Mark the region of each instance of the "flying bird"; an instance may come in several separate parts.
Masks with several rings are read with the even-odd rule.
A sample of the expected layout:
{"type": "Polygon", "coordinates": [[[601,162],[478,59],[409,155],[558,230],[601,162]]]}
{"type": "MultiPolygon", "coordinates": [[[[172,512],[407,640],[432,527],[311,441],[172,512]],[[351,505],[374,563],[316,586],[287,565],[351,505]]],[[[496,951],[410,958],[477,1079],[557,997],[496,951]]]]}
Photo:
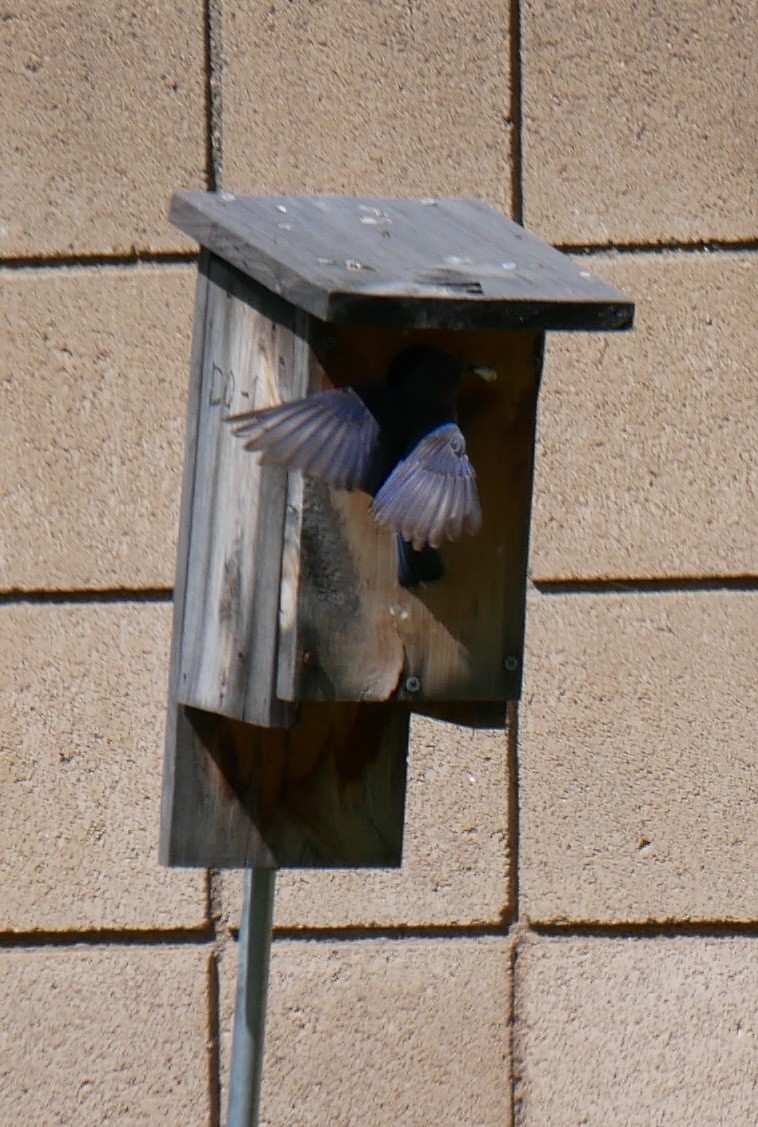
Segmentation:
{"type": "MultiPolygon", "coordinates": [[[[319,392],[298,400],[226,418],[247,450],[262,452],[262,461],[297,470],[330,486],[350,491],[361,489],[373,498],[370,511],[379,524],[397,533],[399,581],[404,587],[438,579],[445,573],[438,549],[445,539],[454,540],[465,531],[474,535],[481,527],[481,512],[474,469],[467,455],[465,440],[456,422],[456,392],[465,368],[462,361],[433,347],[414,345],[395,355],[382,382],[319,392]]],[[[491,369],[473,368],[486,378],[494,378],[491,369]]]]}

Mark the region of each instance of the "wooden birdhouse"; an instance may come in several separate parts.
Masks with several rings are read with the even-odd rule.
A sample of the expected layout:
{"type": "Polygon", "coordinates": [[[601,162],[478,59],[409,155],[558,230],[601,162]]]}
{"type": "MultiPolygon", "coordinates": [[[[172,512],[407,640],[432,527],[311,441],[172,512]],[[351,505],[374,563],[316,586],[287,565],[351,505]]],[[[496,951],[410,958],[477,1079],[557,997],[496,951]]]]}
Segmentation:
{"type": "Polygon", "coordinates": [[[181,192],[173,198],[171,220],[200,244],[175,601],[160,856],[167,865],[227,866],[397,866],[401,857],[409,712],[417,710],[488,726],[520,693],[528,539],[537,399],[546,330],[608,331],[631,327],[634,307],[627,297],[477,200],[257,197],[181,192]],[[367,493],[342,491],[262,460],[232,433],[229,417],[328,389],[382,382],[398,352],[418,343],[432,346],[462,362],[456,413],[477,478],[482,528],[441,547],[445,573],[438,581],[403,587],[398,581],[396,537],[374,518],[367,493]]]}

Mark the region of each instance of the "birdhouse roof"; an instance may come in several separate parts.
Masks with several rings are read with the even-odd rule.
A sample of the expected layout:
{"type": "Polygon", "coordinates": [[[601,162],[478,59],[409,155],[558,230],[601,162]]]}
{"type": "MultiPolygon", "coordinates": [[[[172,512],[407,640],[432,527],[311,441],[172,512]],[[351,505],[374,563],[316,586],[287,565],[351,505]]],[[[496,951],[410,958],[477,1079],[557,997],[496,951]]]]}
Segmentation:
{"type": "Polygon", "coordinates": [[[323,321],[401,328],[584,330],[606,331],[630,328],[633,320],[634,302],[565,254],[548,245],[482,201],[466,199],[395,199],[324,196],[256,196],[180,191],[172,199],[170,219],[202,245],[274,293],[323,321]]]}

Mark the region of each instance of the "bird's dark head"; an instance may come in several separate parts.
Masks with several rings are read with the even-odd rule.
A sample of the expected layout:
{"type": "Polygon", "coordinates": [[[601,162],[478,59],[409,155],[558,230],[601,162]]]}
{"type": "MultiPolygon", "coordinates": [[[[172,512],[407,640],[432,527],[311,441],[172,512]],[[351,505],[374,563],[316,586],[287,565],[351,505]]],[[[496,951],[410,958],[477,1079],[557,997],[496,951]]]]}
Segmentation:
{"type": "Polygon", "coordinates": [[[485,365],[471,364],[439,349],[428,345],[413,345],[402,350],[395,355],[389,366],[387,377],[389,385],[399,391],[428,389],[437,394],[450,394],[455,392],[464,374],[470,371],[488,383],[498,378],[495,369],[485,365]]]}
{"type": "Polygon", "coordinates": [[[390,385],[398,390],[403,390],[412,385],[419,389],[426,387],[439,393],[454,392],[463,374],[464,366],[460,359],[431,346],[423,345],[414,345],[404,349],[393,358],[388,370],[387,381],[390,385]]]}

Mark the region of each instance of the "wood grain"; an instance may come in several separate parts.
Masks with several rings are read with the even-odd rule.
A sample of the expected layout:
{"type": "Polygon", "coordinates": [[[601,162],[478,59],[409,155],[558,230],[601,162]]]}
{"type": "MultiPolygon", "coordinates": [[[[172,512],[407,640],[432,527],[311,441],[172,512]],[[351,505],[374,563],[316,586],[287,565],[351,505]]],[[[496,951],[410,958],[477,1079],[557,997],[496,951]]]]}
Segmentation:
{"type": "Polygon", "coordinates": [[[165,865],[235,867],[399,865],[402,847],[408,714],[404,706],[305,705],[299,710],[275,696],[277,665],[297,644],[296,620],[300,567],[303,479],[273,467],[261,467],[222,421],[225,415],[303,393],[311,371],[316,379],[321,371],[309,344],[309,320],[206,252],[201,258],[196,298],[182,504],[178,549],[162,807],[160,859],[165,865]]]}
{"type": "Polygon", "coordinates": [[[288,723],[288,715],[275,696],[277,629],[287,481],[285,472],[276,467],[262,467],[233,437],[223,418],[236,412],[304,394],[307,377],[301,362],[303,350],[295,348],[295,311],[288,307],[273,309],[271,297],[215,258],[211,263],[199,402],[194,445],[184,471],[192,480],[192,496],[181,518],[189,523],[187,576],[177,694],[180,703],[264,726],[288,723]]]}
{"type": "Polygon", "coordinates": [[[186,515],[191,509],[194,481],[186,469],[193,459],[199,415],[202,361],[205,349],[206,323],[211,255],[203,249],[199,261],[196,285],[185,438],[184,468],[174,590],[174,604],[161,802],[161,823],[159,857],[162,864],[171,865],[186,854],[191,837],[195,805],[204,803],[212,809],[215,799],[214,788],[203,787],[202,756],[191,740],[186,740],[177,703],[177,696],[186,591],[190,522],[186,515]]]}
{"type": "MultiPolygon", "coordinates": [[[[385,249],[376,261],[395,278],[383,294],[362,280],[340,295],[327,276],[314,283],[292,273],[293,250],[279,274],[259,269],[254,281],[206,249],[201,256],[196,303],[175,601],[162,813],[161,859],[165,864],[211,866],[398,865],[401,857],[409,703],[420,709],[445,709],[473,724],[520,693],[536,403],[543,347],[542,332],[502,329],[521,322],[501,293],[497,329],[489,330],[485,285],[457,267],[434,265],[441,215],[471,247],[494,220],[478,203],[434,211],[416,201],[404,201],[393,236],[407,229],[412,251],[385,249]],[[311,388],[382,379],[395,352],[412,343],[430,344],[498,372],[494,384],[468,374],[459,394],[460,421],[477,474],[483,513],[482,532],[443,547],[446,577],[437,584],[406,591],[397,585],[394,538],[372,520],[366,495],[340,493],[272,466],[261,466],[224,424],[225,416],[305,394],[311,388]],[[346,322],[326,324],[307,313],[319,288],[329,308],[353,309],[346,322]],[[360,323],[378,297],[402,328],[360,323]],[[419,206],[424,209],[413,242],[408,224],[419,206]],[[424,249],[424,277],[412,256],[424,249]]],[[[523,247],[521,292],[538,324],[548,304],[557,309],[557,266],[542,265],[542,246],[521,233],[512,236],[523,247]]],[[[311,231],[308,254],[325,239],[354,239],[355,201],[344,202],[311,231]]],[[[212,247],[235,261],[238,234],[230,232],[212,247]]],[[[595,290],[593,316],[614,303],[595,290]]],[[[574,291],[567,303],[576,311],[581,304],[574,291]]]]}

